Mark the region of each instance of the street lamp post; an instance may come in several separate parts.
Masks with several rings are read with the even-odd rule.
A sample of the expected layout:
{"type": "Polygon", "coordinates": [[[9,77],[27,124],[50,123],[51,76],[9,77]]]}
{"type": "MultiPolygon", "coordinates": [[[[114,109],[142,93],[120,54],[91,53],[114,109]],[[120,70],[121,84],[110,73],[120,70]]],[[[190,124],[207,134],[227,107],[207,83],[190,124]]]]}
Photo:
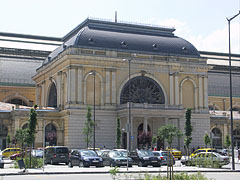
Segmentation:
{"type": "Polygon", "coordinates": [[[93,149],[95,152],[95,121],[96,123],[95,116],[95,80],[96,72],[94,71],[92,71],[88,74],[93,75],[94,79],[94,84],[93,82],[94,86],[94,98],[93,96],[94,101],[93,112],[94,121],[94,125],[93,128],[94,126],[93,133],[93,149]]]}
{"type": "Polygon", "coordinates": [[[232,103],[232,80],[231,63],[231,46],[230,39],[231,41],[230,34],[230,22],[240,14],[240,10],[237,14],[230,18],[227,18],[228,24],[229,41],[229,69],[230,85],[230,105],[231,121],[231,138],[232,154],[232,170],[235,170],[234,153],[234,145],[233,128],[233,120],[232,103]]]}
{"type": "MultiPolygon", "coordinates": [[[[131,113],[131,102],[130,98],[131,86],[130,78],[131,74],[131,58],[127,59],[123,59],[123,61],[128,61],[128,78],[129,82],[128,89],[128,116],[127,129],[126,127],[127,131],[127,149],[130,154],[132,143],[132,139],[131,141],[132,134],[131,127],[132,129],[131,113]]],[[[128,166],[128,157],[127,159],[127,168],[128,166]]]]}

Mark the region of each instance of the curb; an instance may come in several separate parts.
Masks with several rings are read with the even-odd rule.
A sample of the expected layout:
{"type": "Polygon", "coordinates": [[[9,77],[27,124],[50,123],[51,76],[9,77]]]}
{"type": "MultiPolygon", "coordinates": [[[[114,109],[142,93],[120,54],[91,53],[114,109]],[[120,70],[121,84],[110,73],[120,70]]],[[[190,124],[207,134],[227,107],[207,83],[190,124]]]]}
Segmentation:
{"type": "MultiPolygon", "coordinates": [[[[109,174],[109,172],[107,171],[101,171],[103,172],[95,171],[89,172],[85,171],[81,172],[21,172],[21,171],[17,173],[0,173],[0,176],[8,176],[25,175],[42,175],[63,174],[109,174]]],[[[206,173],[233,173],[240,172],[240,170],[226,170],[222,171],[218,170],[187,170],[189,171],[181,170],[183,171],[178,170],[173,172],[176,173],[180,173],[184,172],[189,173],[195,173],[199,172],[206,173]]],[[[118,173],[142,173],[167,173],[167,171],[165,170],[163,171],[121,171],[118,173]]]]}

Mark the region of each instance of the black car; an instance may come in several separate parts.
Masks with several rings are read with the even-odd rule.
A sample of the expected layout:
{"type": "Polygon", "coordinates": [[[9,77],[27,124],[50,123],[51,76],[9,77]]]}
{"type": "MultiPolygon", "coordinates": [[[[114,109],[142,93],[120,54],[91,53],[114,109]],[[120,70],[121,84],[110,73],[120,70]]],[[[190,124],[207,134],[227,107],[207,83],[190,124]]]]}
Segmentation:
{"type": "Polygon", "coordinates": [[[152,151],[148,150],[137,150],[130,152],[130,157],[132,158],[133,162],[133,164],[135,164],[139,166],[140,167],[148,167],[146,166],[150,165],[154,167],[160,167],[161,165],[161,159],[160,159],[153,154],[152,151]]]}
{"type": "Polygon", "coordinates": [[[69,153],[69,157],[68,166],[71,167],[75,166],[84,167],[91,167],[89,166],[103,167],[103,163],[102,158],[97,155],[95,151],[91,150],[72,150],[70,154],[69,153]]]}
{"type": "Polygon", "coordinates": [[[132,159],[128,157],[127,158],[127,154],[123,152],[113,150],[111,151],[106,151],[102,153],[101,158],[102,156],[104,166],[109,166],[113,167],[118,166],[118,167],[123,166],[127,166],[127,162],[128,163],[128,167],[132,167],[132,159]]]}
{"type": "Polygon", "coordinates": [[[68,147],[62,146],[51,146],[46,148],[44,154],[45,152],[45,163],[48,164],[48,163],[52,164],[65,163],[67,166],[68,162],[68,159],[69,151],[68,147]]]}

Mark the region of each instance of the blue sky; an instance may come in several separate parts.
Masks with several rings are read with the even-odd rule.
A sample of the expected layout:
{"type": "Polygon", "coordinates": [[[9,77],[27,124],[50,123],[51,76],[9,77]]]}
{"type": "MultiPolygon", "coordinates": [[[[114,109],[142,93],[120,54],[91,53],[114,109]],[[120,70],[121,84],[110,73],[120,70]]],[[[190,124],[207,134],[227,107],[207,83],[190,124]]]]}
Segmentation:
{"type": "MultiPolygon", "coordinates": [[[[176,27],[175,35],[182,37],[195,45],[198,50],[202,50],[218,52],[228,52],[228,33],[226,17],[230,17],[238,13],[240,9],[240,0],[147,0],[73,0],[0,0],[0,32],[6,32],[58,37],[62,37],[88,17],[93,17],[97,18],[114,20],[115,11],[117,11],[119,21],[123,21],[159,25],[172,27],[176,27]]],[[[232,52],[240,54],[240,15],[231,22],[232,52]]]]}

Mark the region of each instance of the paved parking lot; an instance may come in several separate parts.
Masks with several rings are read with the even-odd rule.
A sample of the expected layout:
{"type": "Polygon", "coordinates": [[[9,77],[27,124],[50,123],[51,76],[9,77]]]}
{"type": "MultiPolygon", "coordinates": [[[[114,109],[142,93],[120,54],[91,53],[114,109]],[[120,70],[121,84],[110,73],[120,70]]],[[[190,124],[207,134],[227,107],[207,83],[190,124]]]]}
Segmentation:
{"type": "MultiPolygon", "coordinates": [[[[86,168],[82,167],[80,168],[76,166],[70,169],[67,165],[61,164],[57,165],[45,165],[44,168],[36,169],[27,169],[27,173],[32,174],[39,174],[43,173],[50,174],[72,174],[77,173],[75,174],[88,173],[108,173],[111,168],[112,167],[103,167],[99,168],[93,167],[86,168]]],[[[174,171],[181,172],[196,172],[200,171],[205,172],[218,172],[227,171],[225,172],[231,171],[231,163],[227,165],[222,167],[221,169],[213,168],[207,168],[191,167],[182,165],[180,161],[176,161],[176,163],[174,166],[174,171]]],[[[152,166],[146,167],[142,167],[134,166],[130,168],[122,167],[118,169],[122,172],[152,172],[150,173],[158,172],[156,173],[162,172],[166,172],[167,170],[167,166],[155,167],[150,167],[152,166]]],[[[13,168],[13,165],[10,160],[6,160],[4,161],[8,164],[5,164],[4,169],[0,169],[0,175],[4,175],[18,174],[22,172],[22,170],[13,168]]],[[[240,164],[236,162],[235,169],[240,172],[240,164]]]]}

